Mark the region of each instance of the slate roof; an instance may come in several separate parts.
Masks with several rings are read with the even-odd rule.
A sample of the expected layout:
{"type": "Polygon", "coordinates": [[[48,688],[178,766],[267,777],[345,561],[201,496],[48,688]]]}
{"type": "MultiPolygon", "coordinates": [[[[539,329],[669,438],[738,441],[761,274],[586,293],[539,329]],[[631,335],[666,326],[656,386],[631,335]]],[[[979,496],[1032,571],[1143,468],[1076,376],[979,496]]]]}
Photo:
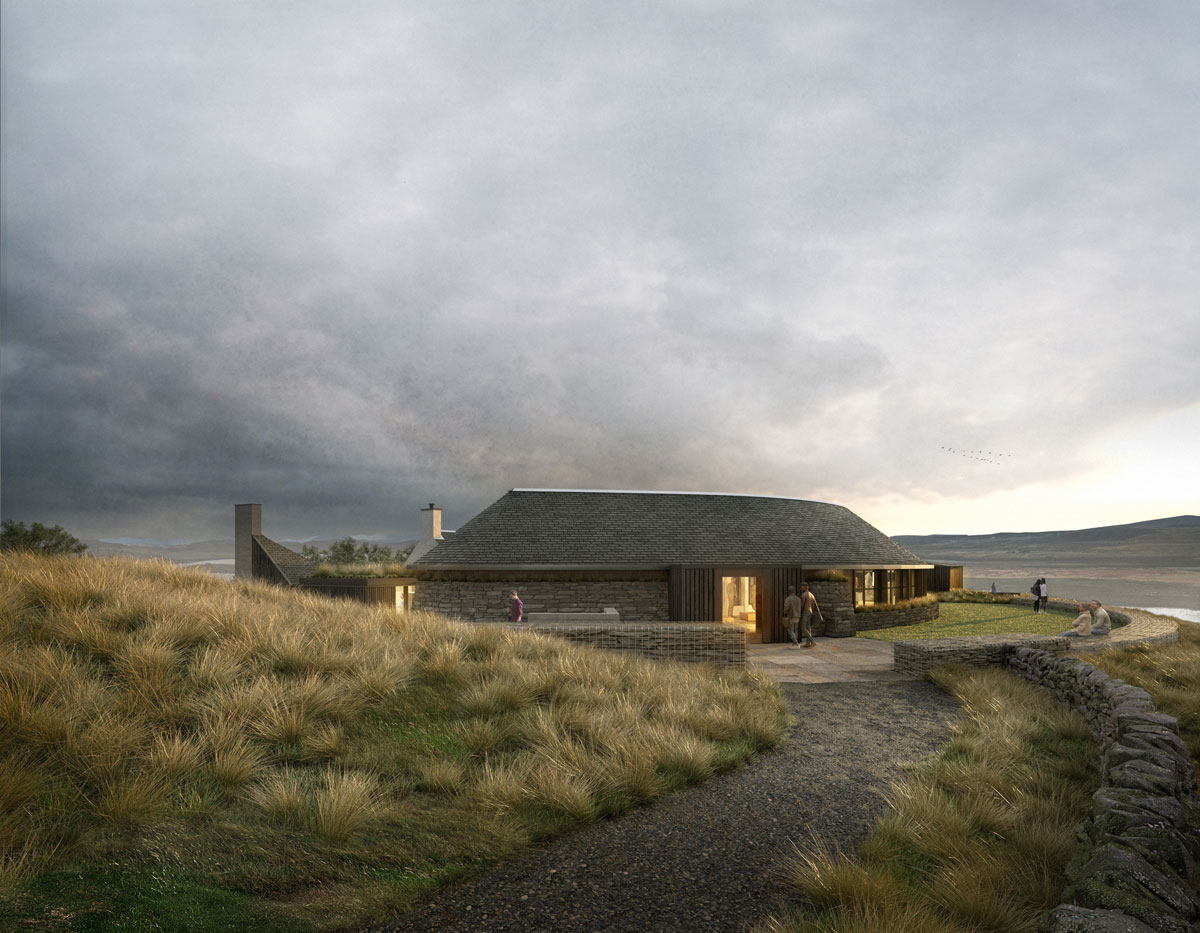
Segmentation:
{"type": "Polygon", "coordinates": [[[512,489],[415,562],[415,567],[582,567],[661,568],[674,564],[867,568],[930,567],[927,563],[842,506],[821,502],[775,497],[703,493],[691,493],[512,489]]]}

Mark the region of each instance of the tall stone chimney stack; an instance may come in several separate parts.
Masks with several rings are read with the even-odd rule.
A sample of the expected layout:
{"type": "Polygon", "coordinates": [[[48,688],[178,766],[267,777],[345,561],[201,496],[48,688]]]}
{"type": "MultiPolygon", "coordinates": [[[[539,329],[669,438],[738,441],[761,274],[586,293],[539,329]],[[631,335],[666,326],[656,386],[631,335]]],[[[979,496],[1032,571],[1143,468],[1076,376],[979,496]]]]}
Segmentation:
{"type": "Polygon", "coordinates": [[[252,579],[253,549],[253,536],[261,533],[261,504],[235,504],[235,579],[252,579]]]}
{"type": "Polygon", "coordinates": [[[421,509],[422,521],[422,541],[431,540],[440,540],[442,536],[442,512],[434,503],[430,503],[427,509],[421,509]]]}
{"type": "Polygon", "coordinates": [[[442,540],[442,510],[431,502],[428,507],[421,510],[422,528],[421,537],[406,561],[407,564],[411,564],[426,553],[442,540]]]}

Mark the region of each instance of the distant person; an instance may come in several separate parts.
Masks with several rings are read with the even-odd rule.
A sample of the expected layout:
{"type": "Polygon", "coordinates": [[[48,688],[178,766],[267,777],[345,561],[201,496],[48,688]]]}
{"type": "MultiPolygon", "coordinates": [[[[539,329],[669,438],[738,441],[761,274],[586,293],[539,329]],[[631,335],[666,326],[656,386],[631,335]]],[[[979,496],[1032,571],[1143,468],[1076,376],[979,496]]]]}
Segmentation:
{"type": "Polygon", "coordinates": [[[1034,605],[1034,613],[1044,613],[1048,597],[1048,589],[1045,578],[1043,577],[1037,579],[1029,591],[1035,596],[1034,605]]]}
{"type": "Polygon", "coordinates": [[[1109,615],[1098,600],[1092,600],[1091,603],[1092,614],[1091,633],[1097,635],[1108,635],[1111,630],[1111,621],[1109,615]]]}
{"type": "Polygon", "coordinates": [[[993,596],[997,593],[997,588],[994,580],[991,584],[990,591],[993,596]]]}
{"type": "Polygon", "coordinates": [[[511,623],[518,623],[522,621],[523,617],[523,604],[515,589],[509,593],[510,603],[509,615],[511,623]]]}
{"type": "Polygon", "coordinates": [[[820,617],[821,613],[815,597],[811,592],[807,584],[801,584],[800,600],[801,604],[800,627],[801,633],[806,639],[804,648],[815,648],[816,644],[811,632],[812,619],[814,612],[820,617]]]}
{"type": "Polygon", "coordinates": [[[1078,606],[1079,612],[1073,623],[1072,629],[1059,633],[1060,636],[1077,637],[1085,637],[1093,634],[1092,625],[1092,618],[1087,606],[1081,602],[1078,606]]]}
{"type": "Polygon", "coordinates": [[[796,588],[793,584],[788,586],[788,594],[784,601],[783,612],[783,620],[791,643],[788,648],[799,648],[798,628],[803,609],[801,598],[796,593],[796,588]]]}

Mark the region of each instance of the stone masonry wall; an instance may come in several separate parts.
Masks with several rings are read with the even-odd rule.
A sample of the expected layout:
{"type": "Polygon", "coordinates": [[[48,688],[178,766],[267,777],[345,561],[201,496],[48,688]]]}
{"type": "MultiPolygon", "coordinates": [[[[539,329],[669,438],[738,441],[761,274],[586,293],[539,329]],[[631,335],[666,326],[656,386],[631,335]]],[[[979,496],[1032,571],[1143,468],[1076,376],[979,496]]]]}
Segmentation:
{"type": "Polygon", "coordinates": [[[848,583],[827,581],[806,581],[818,602],[823,620],[813,623],[813,634],[829,637],[853,637],[856,614],[853,607],[852,592],[848,583]]]}
{"type": "Polygon", "coordinates": [[[719,666],[744,668],[746,664],[746,632],[739,627],[712,623],[671,622],[667,623],[593,623],[547,622],[528,625],[530,630],[607,650],[630,652],[654,659],[711,664],[719,666]]]}
{"type": "Polygon", "coordinates": [[[858,631],[914,624],[938,618],[938,604],[898,610],[884,610],[860,613],[855,611],[852,598],[852,590],[847,582],[807,581],[822,610],[823,621],[814,623],[813,634],[831,637],[851,637],[858,631]]]}
{"type": "Polygon", "coordinates": [[[599,612],[608,607],[616,608],[622,621],[655,622],[669,620],[668,586],[666,581],[577,580],[509,582],[422,580],[416,585],[413,609],[433,611],[472,622],[493,622],[507,620],[510,590],[516,589],[527,612],[599,612]]]}
{"type": "Polygon", "coordinates": [[[913,625],[939,618],[939,606],[937,602],[927,605],[895,610],[887,610],[856,613],[855,625],[858,632],[898,626],[913,625]]]}
{"type": "Polygon", "coordinates": [[[1102,785],[1093,798],[1091,812],[1079,828],[1077,850],[1067,869],[1068,882],[1061,904],[1044,919],[1045,933],[1083,933],[1087,931],[1157,931],[1169,933],[1197,930],[1200,919],[1200,810],[1195,773],[1174,718],[1158,713],[1148,692],[1112,678],[1082,660],[1058,657],[1036,648],[1012,647],[1005,665],[1015,674],[1046,689],[1086,718],[1101,746],[1102,785]]]}

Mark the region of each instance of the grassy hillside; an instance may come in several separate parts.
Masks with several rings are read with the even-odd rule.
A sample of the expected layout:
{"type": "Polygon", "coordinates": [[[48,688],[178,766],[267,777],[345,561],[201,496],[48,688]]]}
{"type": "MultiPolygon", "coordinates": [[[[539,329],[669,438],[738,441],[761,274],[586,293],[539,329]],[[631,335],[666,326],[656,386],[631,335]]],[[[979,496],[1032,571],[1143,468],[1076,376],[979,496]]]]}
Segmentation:
{"type": "Polygon", "coordinates": [[[590,820],[626,810],[741,761],[782,738],[785,711],[776,685],[751,675],[645,662],[505,629],[461,626],[431,614],[402,614],[259,585],[226,583],[170,565],[109,558],[53,559],[0,554],[0,926],[34,925],[43,930],[316,930],[367,924],[404,909],[431,890],[590,820]]]}
{"type": "Polygon", "coordinates": [[[979,565],[993,563],[1040,563],[1047,566],[1170,567],[1200,567],[1200,516],[1179,516],[1174,518],[1081,530],[1032,533],[1006,533],[986,535],[947,535],[897,536],[893,539],[927,560],[979,565]]]}

